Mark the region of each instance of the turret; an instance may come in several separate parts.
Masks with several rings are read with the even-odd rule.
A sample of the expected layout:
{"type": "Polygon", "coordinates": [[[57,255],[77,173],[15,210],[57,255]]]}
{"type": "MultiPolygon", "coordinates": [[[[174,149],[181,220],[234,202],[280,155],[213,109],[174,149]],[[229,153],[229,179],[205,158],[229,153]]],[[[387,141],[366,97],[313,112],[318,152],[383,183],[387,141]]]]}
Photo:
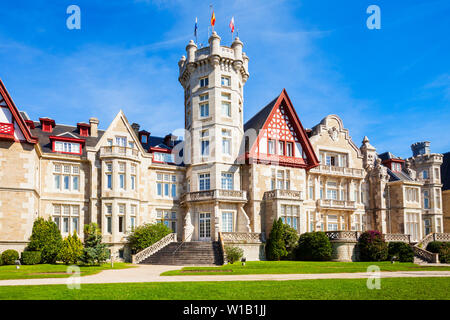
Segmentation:
{"type": "Polygon", "coordinates": [[[411,145],[411,149],[413,153],[413,157],[423,154],[430,154],[430,143],[429,141],[426,141],[422,142],[417,142],[411,145]]]}

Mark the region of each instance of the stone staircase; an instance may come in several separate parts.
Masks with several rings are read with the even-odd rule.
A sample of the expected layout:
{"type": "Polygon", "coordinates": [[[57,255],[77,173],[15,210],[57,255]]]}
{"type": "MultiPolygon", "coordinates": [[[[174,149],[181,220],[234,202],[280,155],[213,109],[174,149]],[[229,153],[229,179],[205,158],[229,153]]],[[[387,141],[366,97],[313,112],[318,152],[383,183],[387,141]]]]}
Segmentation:
{"type": "Polygon", "coordinates": [[[193,241],[191,242],[173,242],[169,244],[150,256],[138,263],[142,264],[173,265],[223,265],[223,256],[221,252],[220,244],[217,242],[197,242],[193,241]]]}

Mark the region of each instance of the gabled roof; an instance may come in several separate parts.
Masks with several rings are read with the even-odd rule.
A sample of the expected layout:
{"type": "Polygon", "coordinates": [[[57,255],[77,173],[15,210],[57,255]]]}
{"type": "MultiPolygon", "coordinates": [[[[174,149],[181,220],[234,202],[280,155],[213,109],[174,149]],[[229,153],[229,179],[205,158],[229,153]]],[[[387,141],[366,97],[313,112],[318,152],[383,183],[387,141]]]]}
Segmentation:
{"type": "Polygon", "coordinates": [[[450,152],[448,152],[443,154],[443,162],[441,166],[441,180],[443,185],[442,190],[449,190],[450,188],[450,152]]]}
{"type": "MultiPolygon", "coordinates": [[[[39,143],[41,147],[43,153],[53,153],[52,148],[50,137],[55,136],[80,139],[85,140],[85,146],[90,147],[95,147],[97,143],[104,134],[104,130],[98,130],[98,137],[87,136],[89,137],[80,136],[77,126],[72,126],[60,124],[56,124],[52,131],[53,132],[48,132],[42,131],[42,127],[40,121],[34,121],[35,128],[30,131],[39,139],[39,143]]],[[[86,155],[86,151],[84,147],[83,149],[82,156],[86,155]]]]}
{"type": "Polygon", "coordinates": [[[383,153],[378,155],[378,156],[382,161],[391,160],[399,160],[404,161],[401,157],[397,157],[390,152],[385,152],[383,153]]]}
{"type": "Polygon", "coordinates": [[[253,117],[244,125],[244,133],[251,129],[255,130],[258,136],[249,148],[249,154],[245,157],[259,161],[264,159],[259,159],[259,155],[255,154],[255,150],[258,143],[264,134],[264,128],[266,128],[273,116],[281,105],[285,107],[287,115],[292,121],[293,128],[298,136],[298,140],[306,156],[306,164],[285,163],[281,160],[278,162],[282,165],[292,165],[309,169],[318,166],[319,162],[305,130],[299,118],[285,89],[283,89],[281,93],[272,101],[253,117]]]}
{"type": "Polygon", "coordinates": [[[389,181],[400,181],[398,180],[405,181],[414,181],[408,174],[403,171],[399,172],[394,172],[388,168],[387,167],[387,172],[390,177],[389,181]]]}
{"type": "Polygon", "coordinates": [[[37,143],[37,137],[33,136],[31,132],[14,103],[8,92],[1,79],[0,80],[0,101],[6,104],[10,111],[14,120],[17,124],[21,131],[24,137],[28,143],[35,144],[37,143]]]}

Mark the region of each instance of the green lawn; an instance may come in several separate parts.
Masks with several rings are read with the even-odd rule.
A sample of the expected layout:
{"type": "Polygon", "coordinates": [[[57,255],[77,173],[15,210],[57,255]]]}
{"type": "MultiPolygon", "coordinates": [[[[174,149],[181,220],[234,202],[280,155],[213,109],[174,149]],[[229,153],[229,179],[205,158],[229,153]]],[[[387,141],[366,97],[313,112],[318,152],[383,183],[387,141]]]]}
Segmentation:
{"type": "Polygon", "coordinates": [[[281,281],[247,281],[201,282],[147,283],[101,284],[89,284],[81,285],[81,290],[69,289],[64,285],[28,286],[14,286],[0,287],[0,300],[32,299],[73,300],[126,299],[149,300],[196,300],[200,299],[211,300],[263,300],[270,299],[291,300],[311,299],[324,300],[333,299],[346,300],[350,299],[355,300],[391,300],[402,299],[415,300],[450,299],[450,278],[387,278],[381,279],[381,290],[368,290],[365,279],[336,279],[281,281]]]}
{"type": "Polygon", "coordinates": [[[397,263],[391,264],[391,262],[318,262],[298,261],[251,261],[242,266],[241,263],[229,264],[218,267],[185,267],[179,270],[167,271],[160,275],[233,275],[256,274],[296,274],[319,273],[343,273],[366,272],[369,265],[378,265],[381,271],[422,271],[426,270],[431,271],[450,271],[450,266],[422,266],[411,263],[397,263]]]}
{"type": "MultiPolygon", "coordinates": [[[[66,273],[68,266],[63,264],[42,264],[38,265],[24,265],[20,266],[20,269],[16,269],[15,265],[0,266],[0,280],[19,279],[46,278],[60,278],[69,277],[71,274],[66,273]]],[[[104,264],[100,266],[80,266],[81,277],[82,276],[95,274],[103,270],[108,270],[112,269],[110,264],[104,264]]],[[[133,267],[131,264],[123,263],[114,263],[114,269],[121,269],[133,267]]]]}

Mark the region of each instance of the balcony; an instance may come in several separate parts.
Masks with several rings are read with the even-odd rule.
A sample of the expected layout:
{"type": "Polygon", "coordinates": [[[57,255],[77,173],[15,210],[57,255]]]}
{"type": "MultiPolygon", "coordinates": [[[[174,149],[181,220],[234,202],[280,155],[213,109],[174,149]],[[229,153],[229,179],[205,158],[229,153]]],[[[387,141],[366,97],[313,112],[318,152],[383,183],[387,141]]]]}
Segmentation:
{"type": "Polygon", "coordinates": [[[274,190],[268,191],[264,193],[264,200],[291,200],[302,201],[304,200],[302,191],[288,190],[276,189],[274,190]]]}
{"type": "Polygon", "coordinates": [[[317,201],[317,206],[325,209],[344,210],[354,210],[356,209],[356,205],[355,201],[344,200],[324,199],[320,199],[318,200],[317,201]]]}
{"type": "Polygon", "coordinates": [[[14,141],[14,125],[11,123],[0,123],[0,139],[10,140],[14,141]]]}
{"type": "Polygon", "coordinates": [[[344,167],[340,167],[327,165],[319,165],[319,166],[310,170],[311,173],[318,173],[328,175],[344,177],[359,178],[364,178],[364,170],[362,169],[344,167]]]}
{"type": "Polygon", "coordinates": [[[182,202],[180,203],[187,202],[216,201],[217,200],[232,202],[247,202],[247,195],[246,191],[234,190],[213,189],[215,190],[207,190],[195,192],[186,193],[182,195],[180,200],[182,202]]]}
{"type": "Polygon", "coordinates": [[[114,157],[125,158],[138,159],[138,150],[133,148],[118,146],[105,146],[100,148],[100,158],[114,157]]]}

